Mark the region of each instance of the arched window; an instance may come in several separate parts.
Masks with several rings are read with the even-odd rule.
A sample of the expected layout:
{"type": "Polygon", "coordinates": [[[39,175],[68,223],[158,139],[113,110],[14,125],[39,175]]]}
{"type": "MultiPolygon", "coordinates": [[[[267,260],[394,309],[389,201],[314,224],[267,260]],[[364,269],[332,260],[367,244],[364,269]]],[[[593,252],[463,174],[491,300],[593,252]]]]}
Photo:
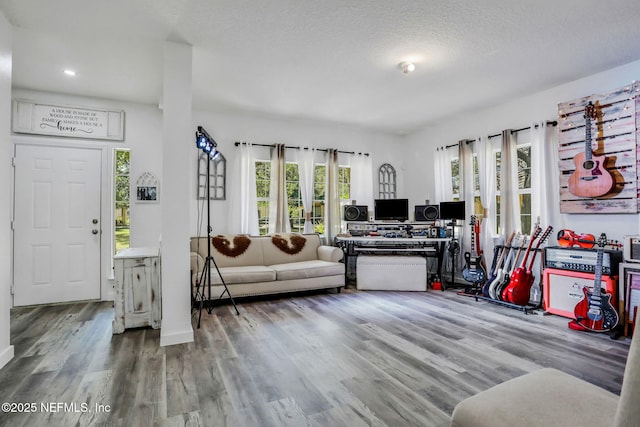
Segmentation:
{"type": "Polygon", "coordinates": [[[207,167],[207,162],[211,161],[209,172],[210,178],[209,182],[210,188],[210,200],[226,200],[226,160],[221,152],[214,160],[209,160],[209,155],[205,153],[200,153],[198,161],[198,199],[206,199],[207,167]]]}
{"type": "Polygon", "coordinates": [[[381,165],[379,169],[379,198],[384,199],[396,199],[396,172],[392,165],[386,163],[381,165]]]}

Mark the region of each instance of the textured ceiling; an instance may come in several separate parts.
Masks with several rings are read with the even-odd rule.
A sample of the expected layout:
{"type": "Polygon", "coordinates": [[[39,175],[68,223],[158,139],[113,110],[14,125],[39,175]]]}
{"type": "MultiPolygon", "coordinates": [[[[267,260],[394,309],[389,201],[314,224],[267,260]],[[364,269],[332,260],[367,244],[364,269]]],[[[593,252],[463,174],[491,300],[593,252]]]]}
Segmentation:
{"type": "Polygon", "coordinates": [[[395,133],[408,133],[452,114],[498,103],[640,59],[640,0],[502,0],[447,0],[321,0],[108,0],[0,0],[0,8],[13,26],[13,82],[15,87],[157,104],[161,102],[163,41],[170,40],[193,45],[193,99],[195,108],[222,111],[246,111],[259,114],[331,121],[395,133]],[[415,72],[405,76],[397,64],[410,58],[418,65],[415,72]],[[79,75],[72,80],[61,73],[64,68],[76,69],[79,75]]]}

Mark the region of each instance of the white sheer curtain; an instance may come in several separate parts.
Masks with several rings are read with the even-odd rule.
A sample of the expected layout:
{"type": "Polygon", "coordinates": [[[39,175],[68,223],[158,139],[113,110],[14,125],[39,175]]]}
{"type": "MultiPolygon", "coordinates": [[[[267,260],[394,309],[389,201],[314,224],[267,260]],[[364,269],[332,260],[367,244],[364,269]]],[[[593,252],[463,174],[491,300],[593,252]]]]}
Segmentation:
{"type": "Polygon", "coordinates": [[[500,218],[501,222],[500,231],[501,234],[508,234],[512,231],[521,231],[520,208],[520,204],[518,188],[518,169],[517,148],[511,130],[507,129],[502,132],[500,170],[500,195],[501,213],[500,218]]]}
{"type": "Polygon", "coordinates": [[[231,173],[229,177],[230,186],[229,221],[228,225],[229,229],[229,233],[259,235],[256,184],[255,157],[254,150],[251,144],[247,143],[242,143],[239,147],[239,152],[235,162],[235,167],[229,170],[231,173]]]}
{"type": "Polygon", "coordinates": [[[314,228],[311,219],[313,206],[314,186],[315,158],[316,149],[301,149],[297,155],[299,175],[299,182],[301,195],[304,211],[304,217],[305,221],[304,226],[304,233],[314,233],[314,228]]]}
{"type": "Polygon", "coordinates": [[[451,162],[458,153],[457,150],[452,149],[448,149],[444,147],[439,147],[435,149],[434,158],[435,188],[435,202],[451,201],[453,197],[452,177],[451,168],[451,162]]]}
{"type": "Polygon", "coordinates": [[[271,165],[271,176],[269,210],[269,223],[268,230],[269,234],[291,232],[288,210],[286,184],[286,169],[285,148],[284,144],[276,144],[272,150],[271,165]]]}
{"type": "Polygon", "coordinates": [[[351,155],[349,161],[351,172],[351,188],[350,195],[351,199],[355,200],[358,205],[367,205],[369,210],[373,210],[374,197],[373,194],[373,169],[371,157],[360,153],[351,155]]]}
{"type": "Polygon", "coordinates": [[[340,233],[341,223],[339,184],[339,171],[338,150],[334,149],[328,149],[326,154],[327,158],[325,197],[325,234],[328,244],[333,244],[334,238],[340,233]]]}
{"type": "MultiPolygon", "coordinates": [[[[551,225],[557,230],[564,228],[564,219],[559,210],[559,191],[550,190],[557,187],[559,182],[558,129],[554,126],[549,126],[545,121],[531,124],[531,159],[532,169],[531,173],[532,209],[532,218],[534,222],[539,216],[541,226],[551,225]]],[[[551,244],[555,244],[555,232],[549,238],[551,244]]]]}
{"type": "Polygon", "coordinates": [[[473,248],[471,248],[471,229],[468,225],[468,220],[475,211],[474,194],[475,192],[474,177],[473,151],[471,142],[467,140],[463,140],[458,143],[460,189],[460,199],[465,202],[465,206],[466,218],[461,227],[462,231],[460,236],[461,248],[461,253],[468,252],[473,252],[473,248]]]}
{"type": "Polygon", "coordinates": [[[494,246],[493,236],[495,232],[494,218],[495,212],[496,171],[495,156],[493,152],[492,145],[489,139],[480,137],[476,139],[476,151],[478,163],[480,200],[483,208],[480,239],[481,246],[484,252],[487,264],[490,265],[492,261],[494,246]]]}

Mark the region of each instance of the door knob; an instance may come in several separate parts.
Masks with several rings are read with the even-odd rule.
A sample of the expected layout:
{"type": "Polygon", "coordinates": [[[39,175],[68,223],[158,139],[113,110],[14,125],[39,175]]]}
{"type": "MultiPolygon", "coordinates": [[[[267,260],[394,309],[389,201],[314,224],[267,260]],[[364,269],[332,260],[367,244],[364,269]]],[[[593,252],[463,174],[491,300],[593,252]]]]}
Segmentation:
{"type": "Polygon", "coordinates": [[[95,229],[93,229],[92,231],[92,235],[93,234],[95,235],[99,233],[99,230],[95,229]]]}
{"type": "Polygon", "coordinates": [[[95,217],[92,221],[93,224],[98,224],[98,219],[95,219],[95,217]]]}

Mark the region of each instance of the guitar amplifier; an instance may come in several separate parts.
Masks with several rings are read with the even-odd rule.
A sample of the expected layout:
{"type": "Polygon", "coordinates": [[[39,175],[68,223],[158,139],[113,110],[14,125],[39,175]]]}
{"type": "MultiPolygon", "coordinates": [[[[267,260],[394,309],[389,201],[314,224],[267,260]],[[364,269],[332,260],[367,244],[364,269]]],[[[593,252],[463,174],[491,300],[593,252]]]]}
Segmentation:
{"type": "MultiPolygon", "coordinates": [[[[567,247],[548,247],[544,249],[544,267],[549,268],[572,271],[590,273],[595,272],[595,267],[597,263],[597,249],[590,249],[567,247]]],[[[622,252],[614,250],[604,250],[603,255],[602,273],[605,275],[617,276],[619,263],[622,262],[622,252]]]]}
{"type": "MultiPolygon", "coordinates": [[[[583,289],[586,285],[592,292],[595,278],[593,273],[580,272],[547,268],[543,271],[543,289],[544,307],[546,312],[574,319],[574,307],[584,298],[583,289]]],[[[611,303],[614,308],[618,308],[617,289],[617,282],[616,277],[612,277],[607,275],[603,275],[601,281],[601,288],[611,295],[611,303]]]]}

